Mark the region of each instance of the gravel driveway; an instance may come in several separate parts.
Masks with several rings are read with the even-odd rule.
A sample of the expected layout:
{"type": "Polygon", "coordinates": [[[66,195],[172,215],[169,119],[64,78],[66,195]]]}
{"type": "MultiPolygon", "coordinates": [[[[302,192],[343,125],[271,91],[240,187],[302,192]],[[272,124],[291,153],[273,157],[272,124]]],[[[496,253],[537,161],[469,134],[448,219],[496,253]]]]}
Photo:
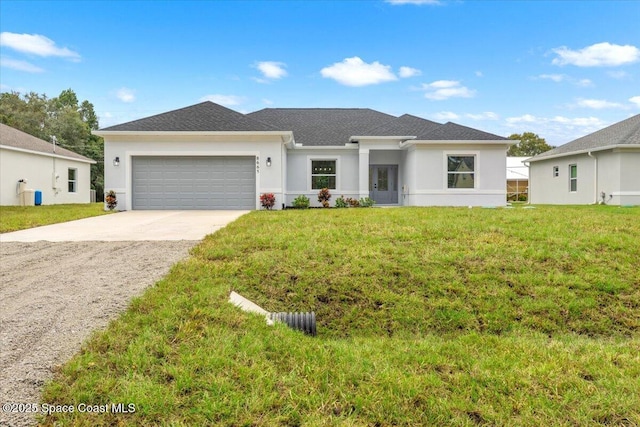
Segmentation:
{"type": "MultiPolygon", "coordinates": [[[[163,277],[174,263],[188,256],[189,249],[197,244],[199,240],[176,240],[167,235],[167,241],[137,241],[11,242],[3,241],[0,246],[0,403],[39,403],[41,388],[46,380],[51,378],[56,366],[63,364],[80,349],[82,343],[93,331],[103,328],[126,308],[131,299],[163,277]]],[[[35,417],[29,414],[9,413],[0,410],[0,426],[27,426],[35,424],[35,417]]],[[[108,216],[113,221],[131,220],[120,213],[108,216]]],[[[152,236],[158,236],[148,224],[154,222],[144,219],[152,236]]],[[[203,228],[211,233],[222,226],[203,228]]],[[[239,212],[225,222],[231,221],[245,212],[239,212]]],[[[181,221],[190,224],[181,216],[181,221]]],[[[166,225],[157,223],[166,230],[166,225]]],[[[162,221],[168,221],[164,215],[162,221]]]]}

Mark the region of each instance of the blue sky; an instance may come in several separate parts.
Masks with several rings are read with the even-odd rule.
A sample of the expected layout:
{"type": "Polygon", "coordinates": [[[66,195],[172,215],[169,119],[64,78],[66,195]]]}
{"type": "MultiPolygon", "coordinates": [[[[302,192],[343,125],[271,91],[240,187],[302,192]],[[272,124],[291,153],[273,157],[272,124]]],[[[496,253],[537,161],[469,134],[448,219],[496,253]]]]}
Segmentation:
{"type": "Polygon", "coordinates": [[[640,112],[640,1],[456,1],[440,0],[301,1],[29,1],[1,0],[0,5],[0,83],[2,91],[35,92],[54,97],[67,87],[94,104],[103,127],[187,106],[209,99],[244,113],[268,107],[351,107],[370,108],[396,115],[408,113],[444,123],[450,121],[502,135],[533,131],[557,146],[640,112]]]}

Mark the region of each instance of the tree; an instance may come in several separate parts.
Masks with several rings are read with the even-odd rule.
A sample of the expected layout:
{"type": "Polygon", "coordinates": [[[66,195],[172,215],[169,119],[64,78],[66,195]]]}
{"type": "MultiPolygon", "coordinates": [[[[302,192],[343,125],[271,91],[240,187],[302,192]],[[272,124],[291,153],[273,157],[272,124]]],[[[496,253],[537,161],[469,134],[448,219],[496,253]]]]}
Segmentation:
{"type": "Polygon", "coordinates": [[[104,167],[103,160],[104,154],[103,139],[90,133],[99,128],[97,116],[91,103],[85,100],[80,105],[76,94],[71,88],[62,91],[58,97],[49,99],[45,96],[32,92],[22,96],[17,92],[4,93],[0,94],[0,122],[47,141],[51,141],[51,136],[56,136],[57,142],[60,146],[97,161],[96,165],[91,165],[91,185],[100,201],[104,191],[104,167]]]}
{"type": "Polygon", "coordinates": [[[533,156],[553,149],[554,147],[547,144],[544,138],[539,137],[538,135],[531,132],[525,132],[522,134],[513,134],[508,137],[508,139],[521,141],[519,143],[510,147],[507,154],[509,156],[518,157],[533,156]]]}

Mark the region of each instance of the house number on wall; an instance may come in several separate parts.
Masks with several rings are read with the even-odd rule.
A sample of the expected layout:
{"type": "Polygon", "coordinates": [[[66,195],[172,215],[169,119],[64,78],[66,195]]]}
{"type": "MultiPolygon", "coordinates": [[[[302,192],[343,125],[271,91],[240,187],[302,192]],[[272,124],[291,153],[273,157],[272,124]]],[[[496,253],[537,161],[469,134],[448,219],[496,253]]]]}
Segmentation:
{"type": "Polygon", "coordinates": [[[256,173],[259,173],[260,165],[260,163],[259,156],[256,156],[256,173]]]}

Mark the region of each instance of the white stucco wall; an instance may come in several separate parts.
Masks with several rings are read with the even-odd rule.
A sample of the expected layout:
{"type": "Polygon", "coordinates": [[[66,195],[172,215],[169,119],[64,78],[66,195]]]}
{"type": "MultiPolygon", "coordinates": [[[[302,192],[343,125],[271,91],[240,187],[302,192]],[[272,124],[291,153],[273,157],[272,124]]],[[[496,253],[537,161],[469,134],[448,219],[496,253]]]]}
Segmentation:
{"type": "Polygon", "coordinates": [[[114,190],[117,194],[119,210],[127,210],[131,208],[132,180],[131,157],[138,156],[250,156],[258,158],[256,174],[256,209],[260,209],[259,196],[263,193],[274,193],[276,200],[274,209],[280,209],[284,200],[284,191],[283,180],[286,175],[286,150],[283,150],[283,141],[281,135],[218,135],[186,134],[179,135],[104,135],[105,159],[105,191],[114,190]],[[113,166],[113,160],[117,156],[120,160],[119,166],[113,166]],[[271,157],[271,167],[266,166],[267,157],[271,157]]]}
{"type": "Polygon", "coordinates": [[[286,205],[291,206],[294,199],[300,195],[304,195],[309,198],[312,206],[321,206],[317,199],[318,190],[311,190],[311,160],[337,160],[337,172],[336,189],[331,191],[332,197],[329,204],[333,206],[336,198],[342,196],[346,197],[359,198],[358,188],[359,154],[357,147],[353,148],[296,148],[287,152],[287,168],[286,205]]]}
{"type": "Polygon", "coordinates": [[[506,206],[506,155],[507,145],[459,144],[449,146],[441,143],[441,145],[418,145],[410,147],[407,153],[403,178],[406,185],[403,196],[404,204],[414,206],[506,206]],[[475,188],[469,189],[447,189],[447,155],[475,155],[475,188]]]}
{"type": "Polygon", "coordinates": [[[27,179],[27,189],[38,190],[42,192],[42,205],[85,203],[90,203],[90,167],[89,163],[61,157],[0,148],[0,205],[20,205],[20,197],[16,194],[17,182],[21,179],[27,179]],[[77,169],[76,192],[71,194],[68,190],[68,168],[77,169]],[[54,181],[54,175],[58,175],[58,179],[54,181]]]}
{"type": "Polygon", "coordinates": [[[600,193],[605,192],[605,203],[613,205],[640,205],[640,149],[615,149],[614,150],[596,151],[591,154],[597,158],[597,173],[596,169],[596,160],[585,153],[553,159],[538,161],[530,163],[530,202],[537,204],[593,204],[601,201],[600,193]],[[578,183],[576,192],[569,192],[569,164],[576,164],[578,168],[578,183]],[[553,177],[553,166],[558,166],[559,176],[553,177]]]}

